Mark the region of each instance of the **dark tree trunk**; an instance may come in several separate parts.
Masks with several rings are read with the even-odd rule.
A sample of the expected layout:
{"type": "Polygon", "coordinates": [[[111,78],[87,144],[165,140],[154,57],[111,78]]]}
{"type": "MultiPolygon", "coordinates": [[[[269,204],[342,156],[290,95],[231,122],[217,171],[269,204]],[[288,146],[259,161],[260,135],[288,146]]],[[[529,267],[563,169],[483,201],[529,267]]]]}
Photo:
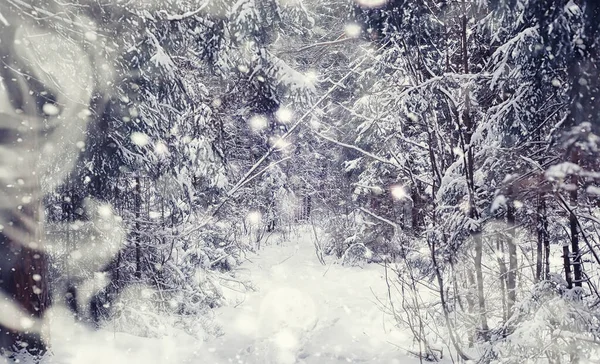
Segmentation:
{"type": "MultiPolygon", "coordinates": [[[[571,182],[573,186],[570,192],[570,196],[571,212],[569,217],[569,221],[571,238],[571,248],[573,259],[572,264],[574,277],[573,284],[577,287],[582,287],[582,265],[581,252],[579,246],[579,241],[578,222],[576,212],[578,201],[578,190],[577,192],[578,177],[574,174],[571,178],[571,182]]],[[[573,164],[578,162],[577,154],[575,152],[572,157],[573,164]]]]}
{"type": "Polygon", "coordinates": [[[497,258],[499,266],[500,272],[499,282],[500,281],[501,296],[503,311],[503,321],[506,322],[508,318],[508,311],[506,293],[507,268],[506,266],[505,259],[504,244],[501,236],[497,243],[497,250],[498,254],[497,258]]]}
{"type": "Polygon", "coordinates": [[[543,224],[544,217],[543,198],[540,194],[538,197],[538,203],[536,225],[537,236],[536,249],[536,265],[535,282],[539,282],[542,280],[543,264],[544,261],[543,256],[543,247],[545,235],[543,224]]]}
{"type": "MultiPolygon", "coordinates": [[[[18,230],[25,233],[28,241],[37,243],[37,247],[27,245],[22,241],[18,241],[4,230],[0,235],[0,251],[2,258],[0,269],[0,286],[2,293],[6,295],[34,320],[42,318],[50,303],[50,298],[48,280],[48,258],[41,248],[42,243],[39,223],[41,215],[37,206],[25,206],[19,213],[2,212],[8,217],[5,221],[12,221],[11,231],[18,230]]],[[[45,346],[38,332],[30,331],[25,327],[9,327],[0,326],[0,353],[25,348],[34,355],[39,355],[45,351],[45,346]]]]}
{"type": "Polygon", "coordinates": [[[309,219],[311,214],[312,208],[312,200],[310,195],[307,195],[305,198],[305,214],[304,219],[307,220],[309,219]]]}
{"type": "MultiPolygon", "coordinates": [[[[472,136],[475,130],[475,126],[471,116],[469,89],[465,89],[465,108],[462,114],[463,126],[465,130],[463,136],[462,148],[465,153],[464,160],[465,176],[467,184],[469,204],[469,218],[475,222],[480,219],[475,202],[475,193],[474,174],[475,168],[474,157],[474,152],[471,143],[472,136]]],[[[483,247],[483,241],[478,227],[477,230],[470,232],[475,246],[475,270],[477,294],[477,298],[482,336],[487,337],[489,329],[485,304],[484,287],[482,267],[483,247]]],[[[463,0],[461,3],[462,7],[461,24],[461,53],[463,73],[468,75],[469,71],[468,36],[467,37],[468,28],[468,4],[463,0]]]]}
{"type": "Polygon", "coordinates": [[[135,251],[136,263],[134,277],[140,280],[142,275],[141,270],[141,236],[140,232],[141,230],[140,222],[141,216],[141,190],[140,177],[136,175],[135,180],[135,226],[135,251]]]}
{"type": "Polygon", "coordinates": [[[544,248],[545,272],[545,279],[550,279],[550,243],[548,227],[548,222],[546,206],[544,198],[542,199],[543,207],[542,223],[542,227],[544,234],[544,242],[543,240],[544,248]]]}
{"type": "Polygon", "coordinates": [[[513,310],[516,299],[516,286],[517,260],[517,250],[515,236],[515,209],[513,201],[510,201],[507,205],[507,210],[508,242],[509,266],[507,276],[507,290],[508,296],[507,305],[509,318],[513,314],[513,310]]]}
{"type": "MultiPolygon", "coordinates": [[[[121,250],[120,248],[117,254],[117,258],[114,266],[113,267],[112,280],[115,284],[115,285],[117,292],[120,286],[121,275],[120,277],[121,255],[121,250]]],[[[114,191],[114,197],[116,202],[119,202],[120,200],[119,188],[120,176],[117,176],[114,191]]],[[[115,208],[118,208],[116,204],[115,203],[115,208]]]]}
{"type": "Polygon", "coordinates": [[[565,279],[567,284],[567,288],[571,289],[573,286],[573,282],[571,270],[570,257],[570,251],[569,246],[567,243],[563,244],[563,264],[565,275],[565,279]]]}

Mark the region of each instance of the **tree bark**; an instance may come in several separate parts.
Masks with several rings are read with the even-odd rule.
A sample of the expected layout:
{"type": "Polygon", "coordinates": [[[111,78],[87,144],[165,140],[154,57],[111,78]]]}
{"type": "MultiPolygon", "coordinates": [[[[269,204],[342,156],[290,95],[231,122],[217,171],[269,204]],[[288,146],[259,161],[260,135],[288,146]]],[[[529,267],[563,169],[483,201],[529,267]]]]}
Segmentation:
{"type": "MultiPolygon", "coordinates": [[[[464,135],[465,163],[465,175],[467,184],[469,203],[469,216],[471,220],[476,221],[480,219],[475,205],[474,164],[474,156],[473,147],[471,141],[475,128],[470,112],[470,104],[469,89],[465,89],[465,108],[462,115],[465,131],[464,135]]],[[[471,234],[475,247],[475,271],[479,313],[481,329],[481,333],[485,338],[489,332],[485,303],[483,275],[482,268],[483,242],[478,228],[476,231],[472,231],[471,234]]],[[[461,5],[463,6],[461,20],[461,48],[463,73],[468,74],[469,72],[467,26],[468,26],[467,9],[467,3],[463,0],[461,5]]]]}
{"type": "Polygon", "coordinates": [[[543,206],[542,225],[542,229],[544,233],[544,242],[543,240],[544,248],[545,272],[545,278],[547,281],[550,277],[550,243],[548,227],[548,220],[547,213],[546,204],[544,199],[542,199],[543,206]]]}
{"type": "MultiPolygon", "coordinates": [[[[2,220],[12,222],[12,228],[25,232],[29,242],[34,242],[37,246],[22,241],[18,241],[3,231],[0,235],[0,252],[3,256],[0,268],[0,291],[6,295],[34,320],[42,318],[50,303],[50,298],[48,280],[48,257],[40,248],[42,243],[40,230],[41,212],[38,205],[34,206],[24,206],[20,212],[13,213],[9,212],[2,212],[6,217],[2,220]]],[[[38,332],[30,332],[25,328],[7,327],[0,325],[0,356],[2,351],[10,351],[26,347],[27,351],[35,355],[41,355],[45,350],[45,346],[38,332]]]]}
{"type": "Polygon", "coordinates": [[[509,266],[507,276],[507,290],[508,296],[507,305],[509,318],[512,316],[515,302],[516,302],[516,275],[518,267],[517,254],[515,227],[515,212],[514,201],[510,201],[507,205],[507,210],[508,242],[509,266]]]}
{"type": "Polygon", "coordinates": [[[475,263],[476,277],[478,302],[478,306],[481,325],[481,334],[486,338],[489,330],[487,319],[485,299],[484,292],[484,287],[482,267],[483,241],[481,235],[477,234],[474,236],[475,248],[475,263]]]}
{"type": "Polygon", "coordinates": [[[141,280],[141,236],[140,232],[141,226],[140,227],[141,211],[141,188],[140,179],[139,175],[136,175],[135,180],[135,233],[135,249],[136,263],[134,277],[141,280]]]}
{"type": "MultiPolygon", "coordinates": [[[[574,174],[571,177],[572,190],[570,192],[570,196],[571,212],[569,217],[569,221],[571,238],[571,248],[573,259],[572,264],[574,277],[573,284],[577,287],[582,287],[582,263],[581,252],[579,246],[579,239],[578,224],[576,212],[578,201],[578,193],[577,189],[578,181],[578,176],[574,174]]],[[[573,151],[572,162],[576,164],[578,162],[577,153],[573,151]]]]}
{"type": "Polygon", "coordinates": [[[536,226],[537,237],[536,248],[536,264],[535,283],[540,282],[542,279],[543,265],[544,261],[543,256],[543,251],[544,237],[545,233],[543,227],[544,212],[543,209],[543,197],[540,195],[538,195],[538,200],[536,226]]]}
{"type": "Polygon", "coordinates": [[[570,258],[570,252],[569,245],[566,241],[563,245],[563,264],[565,275],[565,279],[567,284],[567,288],[570,289],[573,287],[573,281],[571,269],[570,258]]]}
{"type": "Polygon", "coordinates": [[[506,289],[507,269],[505,259],[504,244],[500,236],[497,243],[497,251],[498,253],[497,258],[499,266],[500,272],[499,282],[500,281],[501,296],[503,311],[503,321],[506,322],[508,318],[508,311],[506,293],[506,289]]]}

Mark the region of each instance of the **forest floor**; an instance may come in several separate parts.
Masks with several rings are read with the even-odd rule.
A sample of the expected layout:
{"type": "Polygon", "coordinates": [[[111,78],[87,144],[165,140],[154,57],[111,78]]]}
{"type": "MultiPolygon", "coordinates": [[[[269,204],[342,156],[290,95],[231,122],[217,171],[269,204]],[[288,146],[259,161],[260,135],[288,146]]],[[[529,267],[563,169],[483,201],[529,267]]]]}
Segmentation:
{"type": "Polygon", "coordinates": [[[381,306],[387,303],[387,286],[385,282],[383,267],[373,264],[363,267],[347,267],[329,262],[325,266],[319,263],[310,235],[303,234],[289,242],[264,247],[257,255],[249,256],[249,260],[242,265],[243,278],[252,282],[257,291],[242,294],[231,292],[226,296],[231,304],[218,310],[217,320],[225,331],[224,335],[212,343],[216,353],[232,353],[232,348],[236,348],[234,358],[227,358],[239,363],[357,363],[418,363],[418,358],[406,356],[406,351],[400,348],[413,346],[410,334],[396,329],[393,317],[384,313],[381,306]]]}
{"type": "Polygon", "coordinates": [[[128,363],[152,364],[156,363],[249,364],[327,364],[332,363],[415,364],[421,362],[417,357],[409,354],[407,349],[415,347],[409,330],[397,328],[391,315],[384,313],[388,295],[384,268],[376,263],[361,267],[346,267],[329,260],[326,265],[319,264],[309,230],[305,230],[289,240],[262,247],[257,254],[248,254],[247,259],[237,270],[236,279],[251,283],[252,289],[244,290],[222,287],[227,304],[215,310],[211,325],[220,327],[222,335],[202,341],[187,334],[180,329],[159,329],[166,335],[155,338],[144,338],[105,328],[97,332],[80,327],[56,326],[51,335],[53,352],[44,363],[128,363]]]}

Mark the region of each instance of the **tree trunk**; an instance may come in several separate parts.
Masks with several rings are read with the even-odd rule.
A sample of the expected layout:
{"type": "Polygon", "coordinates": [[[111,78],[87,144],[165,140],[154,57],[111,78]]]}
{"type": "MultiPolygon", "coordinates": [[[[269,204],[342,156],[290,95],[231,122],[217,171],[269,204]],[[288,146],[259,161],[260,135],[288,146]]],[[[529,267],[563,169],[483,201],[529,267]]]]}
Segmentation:
{"type": "Polygon", "coordinates": [[[476,277],[478,302],[478,306],[481,325],[481,334],[486,338],[489,330],[487,319],[485,299],[484,292],[484,288],[482,266],[483,245],[483,241],[481,236],[478,234],[474,236],[475,248],[475,263],[476,277]]]}
{"type": "MultiPolygon", "coordinates": [[[[469,217],[476,222],[479,218],[475,204],[474,165],[474,154],[471,142],[475,127],[471,118],[470,109],[470,104],[469,89],[465,89],[465,108],[462,115],[465,130],[464,137],[463,149],[465,149],[465,176],[467,184],[469,203],[469,217]]],[[[475,247],[475,271],[479,313],[481,328],[481,334],[486,338],[489,331],[485,303],[483,275],[482,268],[483,242],[478,227],[477,231],[472,231],[471,234],[475,247]]],[[[467,26],[468,24],[467,13],[467,5],[465,1],[462,1],[463,11],[461,21],[461,37],[462,59],[463,73],[469,74],[467,26]]]]}
{"type": "Polygon", "coordinates": [[[543,266],[544,259],[543,258],[543,251],[544,237],[545,233],[543,227],[544,212],[543,209],[543,197],[540,195],[538,195],[538,203],[536,225],[537,236],[536,249],[536,260],[535,283],[540,282],[542,278],[543,266]]]}
{"type": "Polygon", "coordinates": [[[548,227],[548,222],[546,206],[544,198],[542,200],[543,206],[543,210],[542,229],[544,233],[544,242],[543,240],[544,247],[545,269],[545,278],[547,281],[550,277],[550,243],[548,227]]]}
{"type": "Polygon", "coordinates": [[[513,201],[509,201],[507,205],[507,210],[508,242],[509,266],[507,276],[507,288],[508,298],[507,305],[509,318],[512,317],[514,305],[516,301],[516,277],[518,260],[517,259],[517,250],[515,236],[515,210],[513,201]]]}
{"type": "MultiPolygon", "coordinates": [[[[38,205],[34,206],[24,206],[18,213],[3,212],[5,222],[12,222],[11,231],[18,230],[25,233],[29,242],[35,242],[37,247],[15,239],[4,231],[0,235],[0,252],[3,256],[0,272],[0,291],[6,295],[34,320],[42,318],[50,303],[50,298],[48,280],[48,256],[39,248],[42,243],[39,221],[41,221],[41,211],[38,205]]],[[[45,350],[45,346],[38,332],[30,332],[23,328],[10,328],[0,325],[0,351],[26,348],[31,353],[35,355],[42,354],[45,350]]]]}
{"type": "Polygon", "coordinates": [[[141,228],[140,224],[141,214],[141,194],[140,177],[136,175],[135,180],[136,184],[135,185],[135,230],[134,234],[135,238],[135,249],[136,263],[134,277],[141,280],[141,233],[140,235],[141,228]]]}
{"type": "Polygon", "coordinates": [[[563,264],[565,275],[565,279],[567,284],[567,288],[570,289],[573,287],[572,281],[573,282],[571,269],[569,244],[566,242],[564,243],[563,244],[563,264]]]}
{"type": "MultiPolygon", "coordinates": [[[[121,277],[120,277],[121,255],[121,249],[119,249],[117,255],[117,259],[113,268],[112,280],[115,284],[116,290],[117,293],[119,290],[121,277]]],[[[120,199],[119,188],[120,176],[117,176],[115,180],[116,180],[114,191],[114,196],[115,204],[114,206],[120,216],[122,216],[120,209],[117,204],[121,201],[120,199]]]]}
{"type": "MultiPolygon", "coordinates": [[[[578,195],[577,187],[578,181],[578,176],[574,174],[571,178],[572,189],[570,192],[570,197],[571,211],[569,220],[571,239],[571,248],[573,259],[572,263],[574,276],[573,284],[577,287],[582,287],[582,265],[581,252],[579,246],[579,240],[578,223],[576,214],[578,195]]],[[[576,152],[574,152],[572,158],[572,162],[576,164],[578,160],[576,152]]]]}
{"type": "Polygon", "coordinates": [[[302,220],[307,220],[310,218],[312,207],[312,199],[310,195],[306,195],[304,198],[304,206],[302,220]]]}
{"type": "Polygon", "coordinates": [[[501,296],[503,311],[503,321],[506,322],[508,318],[508,311],[506,295],[506,289],[507,269],[505,261],[504,245],[502,239],[504,238],[499,237],[497,244],[497,252],[498,252],[497,256],[500,272],[499,282],[500,281],[501,296]]]}

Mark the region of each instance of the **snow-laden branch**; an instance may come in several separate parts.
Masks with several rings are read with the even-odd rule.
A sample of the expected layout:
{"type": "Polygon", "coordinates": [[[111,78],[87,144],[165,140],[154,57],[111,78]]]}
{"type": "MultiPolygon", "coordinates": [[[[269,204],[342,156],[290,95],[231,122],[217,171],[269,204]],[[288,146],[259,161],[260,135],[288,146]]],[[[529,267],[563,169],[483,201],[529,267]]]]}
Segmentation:
{"type": "Polygon", "coordinates": [[[242,187],[256,178],[261,175],[268,170],[277,165],[281,163],[290,159],[292,158],[290,157],[286,157],[282,159],[272,163],[265,167],[261,170],[247,179],[244,183],[238,186],[236,190],[232,189],[228,194],[231,195],[233,194],[242,187]]]}
{"type": "Polygon", "coordinates": [[[344,143],[318,132],[319,131],[314,131],[315,134],[321,138],[343,147],[355,150],[369,157],[385,164],[389,164],[395,166],[393,167],[401,168],[401,166],[391,160],[383,158],[377,155],[367,151],[357,146],[349,144],[344,143]]]}
{"type": "Polygon", "coordinates": [[[319,42],[312,44],[296,49],[291,49],[286,51],[280,52],[278,53],[280,54],[301,52],[309,49],[321,46],[325,46],[334,45],[347,42],[347,41],[351,41],[357,39],[355,38],[340,38],[335,40],[329,41],[319,42]]]}
{"type": "Polygon", "coordinates": [[[400,229],[400,226],[396,223],[392,221],[378,215],[370,211],[363,207],[360,207],[359,210],[373,217],[378,220],[388,224],[395,228],[396,229],[400,229]]]}
{"type": "Polygon", "coordinates": [[[8,21],[2,14],[1,12],[0,15],[0,21],[3,25],[7,27],[11,25],[9,23],[8,21]]]}
{"type": "MultiPolygon", "coordinates": [[[[384,158],[372,153],[365,150],[355,145],[344,143],[320,133],[317,131],[313,131],[314,134],[323,139],[343,147],[351,149],[357,151],[362,154],[366,156],[382,163],[390,165],[394,167],[402,170],[412,175],[410,169],[392,160],[384,158]]],[[[421,182],[431,186],[431,182],[423,179],[417,176],[412,176],[421,182]]]]}
{"type": "Polygon", "coordinates": [[[195,10],[186,12],[182,14],[168,14],[164,11],[162,11],[165,15],[165,19],[171,21],[179,21],[193,16],[198,14],[203,10],[209,5],[209,1],[207,1],[201,6],[195,10]]]}

